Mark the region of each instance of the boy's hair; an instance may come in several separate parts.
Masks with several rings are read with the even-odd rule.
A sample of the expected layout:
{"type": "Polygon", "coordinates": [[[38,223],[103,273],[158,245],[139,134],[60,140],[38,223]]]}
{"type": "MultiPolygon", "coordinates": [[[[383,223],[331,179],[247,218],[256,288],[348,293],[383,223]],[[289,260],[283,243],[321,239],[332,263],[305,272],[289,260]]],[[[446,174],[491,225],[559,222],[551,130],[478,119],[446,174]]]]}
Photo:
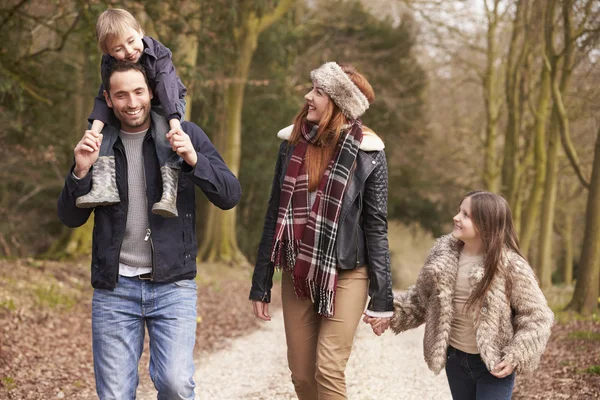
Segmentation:
{"type": "Polygon", "coordinates": [[[139,32],[143,35],[143,30],[138,21],[134,18],[132,14],[125,10],[116,8],[110,8],[105,11],[98,17],[96,25],[96,36],[99,48],[104,54],[108,54],[110,42],[126,34],[128,29],[132,28],[139,32]]]}
{"type": "Polygon", "coordinates": [[[148,79],[146,74],[145,69],[141,64],[137,63],[129,63],[124,61],[120,61],[114,60],[109,65],[102,77],[102,81],[104,89],[110,97],[110,79],[113,74],[117,72],[124,72],[128,71],[133,70],[140,72],[144,77],[148,90],[151,90],[148,79]]]}

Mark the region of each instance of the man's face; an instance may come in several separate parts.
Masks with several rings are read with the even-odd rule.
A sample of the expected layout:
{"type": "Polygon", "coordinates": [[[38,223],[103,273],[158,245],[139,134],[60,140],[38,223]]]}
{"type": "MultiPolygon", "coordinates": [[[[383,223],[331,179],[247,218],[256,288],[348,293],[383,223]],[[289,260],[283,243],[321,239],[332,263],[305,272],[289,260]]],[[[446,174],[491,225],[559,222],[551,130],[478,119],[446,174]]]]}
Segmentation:
{"type": "Polygon", "coordinates": [[[115,115],[121,123],[121,129],[126,132],[138,132],[150,128],[150,102],[153,96],[146,83],[143,75],[138,71],[132,70],[121,72],[114,72],[110,78],[110,93],[104,92],[105,98],[109,107],[113,109],[115,115]]]}

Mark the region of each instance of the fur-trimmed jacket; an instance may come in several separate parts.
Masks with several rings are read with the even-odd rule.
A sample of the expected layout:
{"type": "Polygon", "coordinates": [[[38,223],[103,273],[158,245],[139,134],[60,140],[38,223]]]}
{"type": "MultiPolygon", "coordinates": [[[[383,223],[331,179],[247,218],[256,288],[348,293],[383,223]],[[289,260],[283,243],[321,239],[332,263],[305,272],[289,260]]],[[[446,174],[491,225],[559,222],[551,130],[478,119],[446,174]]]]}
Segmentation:
{"type": "MultiPolygon", "coordinates": [[[[500,362],[504,360],[512,363],[518,373],[530,373],[538,367],[541,356],[549,339],[554,319],[553,313],[550,309],[531,268],[525,260],[513,251],[507,250],[504,254],[504,267],[512,281],[512,293],[510,299],[505,294],[505,279],[502,275],[495,278],[483,301],[473,312],[473,321],[476,333],[476,340],[480,356],[490,371],[500,362]]],[[[438,374],[445,366],[454,309],[453,300],[461,247],[461,242],[450,235],[446,235],[437,240],[429,254],[415,284],[409,288],[407,292],[394,299],[394,315],[391,322],[391,328],[396,334],[426,324],[423,344],[425,361],[433,372],[438,374]]],[[[472,267],[469,273],[469,281],[472,288],[477,286],[484,276],[483,260],[472,267]]]]}

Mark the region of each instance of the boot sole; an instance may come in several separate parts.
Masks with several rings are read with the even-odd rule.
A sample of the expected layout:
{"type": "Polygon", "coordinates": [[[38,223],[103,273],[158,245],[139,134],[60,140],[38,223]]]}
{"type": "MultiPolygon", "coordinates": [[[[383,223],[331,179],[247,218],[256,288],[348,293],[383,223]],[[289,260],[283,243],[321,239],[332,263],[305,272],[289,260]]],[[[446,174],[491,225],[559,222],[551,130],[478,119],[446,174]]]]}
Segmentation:
{"type": "Polygon", "coordinates": [[[178,217],[178,213],[174,213],[170,210],[154,206],[153,205],[152,212],[152,213],[158,215],[162,216],[166,218],[174,218],[178,217]]]}
{"type": "Polygon", "coordinates": [[[120,202],[120,200],[109,199],[103,200],[85,201],[81,201],[78,199],[80,198],[76,199],[76,206],[79,208],[91,208],[99,206],[103,206],[116,204],[120,202]]]}

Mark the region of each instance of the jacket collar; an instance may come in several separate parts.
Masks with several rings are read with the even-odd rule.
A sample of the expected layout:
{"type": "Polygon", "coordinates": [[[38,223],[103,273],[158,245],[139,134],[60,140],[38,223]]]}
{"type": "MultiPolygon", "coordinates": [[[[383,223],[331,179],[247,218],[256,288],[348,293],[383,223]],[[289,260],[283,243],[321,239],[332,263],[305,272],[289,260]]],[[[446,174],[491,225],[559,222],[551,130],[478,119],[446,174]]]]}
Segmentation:
{"type": "Polygon", "coordinates": [[[143,36],[142,40],[144,45],[144,49],[143,53],[155,59],[157,58],[155,46],[155,40],[152,38],[148,36],[143,36]]]}
{"type": "MultiPolygon", "coordinates": [[[[433,247],[425,263],[434,269],[439,277],[438,281],[440,288],[440,304],[442,311],[452,315],[453,311],[453,301],[461,247],[461,242],[448,234],[440,238],[433,247]]],[[[468,278],[471,288],[477,287],[483,278],[485,270],[483,260],[473,264],[468,273],[468,278]]],[[[494,293],[504,293],[504,288],[505,280],[501,275],[494,279],[483,303],[492,304],[494,293]]],[[[510,260],[519,259],[518,255],[510,250],[504,249],[502,253],[502,263],[504,268],[509,268],[510,260]]],[[[477,318],[474,317],[474,321],[477,325],[477,318]]]]}
{"type": "MultiPolygon", "coordinates": [[[[360,150],[365,151],[379,151],[384,150],[385,146],[383,142],[375,133],[368,130],[363,130],[363,138],[360,146],[360,150]]],[[[280,139],[284,140],[288,140],[291,136],[293,129],[293,124],[287,127],[280,130],[277,135],[280,139]]]]}

